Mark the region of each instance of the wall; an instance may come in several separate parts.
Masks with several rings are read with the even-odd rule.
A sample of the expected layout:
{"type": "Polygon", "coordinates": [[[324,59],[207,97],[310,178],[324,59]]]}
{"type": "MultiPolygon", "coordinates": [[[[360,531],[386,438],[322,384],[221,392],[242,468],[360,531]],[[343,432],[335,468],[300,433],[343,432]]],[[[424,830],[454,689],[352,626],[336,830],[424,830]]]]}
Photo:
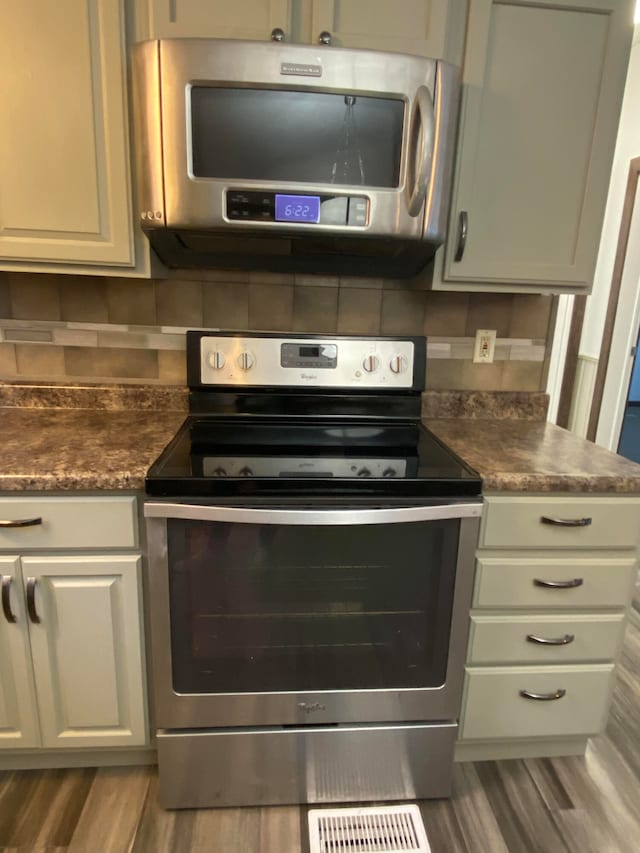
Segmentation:
{"type": "Polygon", "coordinates": [[[167,280],[143,281],[132,279],[0,272],[0,380],[108,381],[163,383],[185,383],[184,334],[185,328],[214,328],[356,334],[426,334],[428,338],[427,386],[434,389],[544,390],[549,333],[553,312],[553,297],[536,295],[435,293],[395,280],[294,276],[236,272],[180,271],[167,280]],[[475,331],[479,328],[497,330],[496,362],[491,365],[473,365],[472,358],[475,331]]]}
{"type": "Polygon", "coordinates": [[[621,220],[630,160],[640,155],[640,26],[636,24],[631,52],[606,208],[592,293],[587,302],[579,352],[580,362],[578,368],[579,375],[574,390],[570,428],[581,435],[586,435],[590,407],[602,339],[621,220]]]}

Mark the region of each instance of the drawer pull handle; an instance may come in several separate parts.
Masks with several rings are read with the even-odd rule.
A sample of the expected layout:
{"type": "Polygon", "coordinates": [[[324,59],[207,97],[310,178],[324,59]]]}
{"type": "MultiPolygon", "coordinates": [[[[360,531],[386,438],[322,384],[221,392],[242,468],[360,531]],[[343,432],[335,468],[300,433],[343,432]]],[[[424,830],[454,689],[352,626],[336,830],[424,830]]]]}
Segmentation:
{"type": "Polygon", "coordinates": [[[584,582],[582,578],[576,578],[568,580],[558,581],[546,580],[535,578],[533,582],[535,586],[538,586],[546,588],[560,589],[575,588],[583,585],[584,582]]]}
{"type": "Polygon", "coordinates": [[[541,516],[541,523],[551,525],[566,527],[584,527],[592,525],[592,518],[588,517],[573,519],[567,519],[545,516],[541,516]]]}
{"type": "Polygon", "coordinates": [[[33,577],[29,577],[27,580],[26,597],[28,614],[31,622],[35,624],[40,624],[41,620],[37,613],[35,601],[35,592],[37,579],[33,577]]]}
{"type": "Polygon", "coordinates": [[[0,528],[20,528],[41,525],[43,522],[41,517],[36,517],[32,518],[11,520],[0,520],[0,528]]]}
{"type": "Polygon", "coordinates": [[[518,694],[524,698],[539,701],[551,701],[563,698],[566,694],[566,689],[559,689],[551,693],[535,693],[525,690],[520,690],[518,694]]]}
{"type": "Polygon", "coordinates": [[[570,634],[566,634],[562,637],[554,638],[546,638],[531,634],[530,634],[525,638],[530,642],[545,645],[550,645],[557,646],[571,644],[574,640],[576,635],[570,634]]]}
{"type": "Polygon", "coordinates": [[[14,623],[18,620],[11,609],[10,594],[10,589],[12,581],[12,576],[8,575],[2,576],[1,589],[1,597],[3,613],[7,622],[14,623]]]}

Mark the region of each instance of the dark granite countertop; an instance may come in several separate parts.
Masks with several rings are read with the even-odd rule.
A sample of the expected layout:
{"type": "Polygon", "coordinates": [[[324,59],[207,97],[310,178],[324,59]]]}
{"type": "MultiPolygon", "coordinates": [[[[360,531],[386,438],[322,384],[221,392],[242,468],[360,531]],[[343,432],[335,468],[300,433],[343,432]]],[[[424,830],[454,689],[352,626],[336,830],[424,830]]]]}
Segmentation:
{"type": "Polygon", "coordinates": [[[76,409],[0,408],[0,439],[2,446],[0,457],[0,491],[47,490],[98,490],[143,489],[146,470],[173,436],[186,415],[183,411],[101,411],[76,409]]]}
{"type": "MultiPolygon", "coordinates": [[[[169,442],[187,414],[187,389],[152,386],[44,386],[8,383],[0,386],[0,491],[49,490],[142,490],[147,468],[169,442]]],[[[483,477],[483,491],[607,493],[640,493],[640,466],[544,421],[546,406],[546,395],[475,392],[428,392],[423,399],[424,423],[483,477]]]]}
{"type": "Polygon", "coordinates": [[[499,491],[597,493],[640,493],[640,465],[587,441],[564,429],[548,423],[522,420],[427,419],[423,421],[434,433],[482,476],[484,493],[499,491]]]}
{"type": "Polygon", "coordinates": [[[170,440],[187,415],[187,389],[159,386],[109,385],[39,385],[35,383],[0,383],[0,491],[53,490],[142,490],[147,469],[170,440]]]}

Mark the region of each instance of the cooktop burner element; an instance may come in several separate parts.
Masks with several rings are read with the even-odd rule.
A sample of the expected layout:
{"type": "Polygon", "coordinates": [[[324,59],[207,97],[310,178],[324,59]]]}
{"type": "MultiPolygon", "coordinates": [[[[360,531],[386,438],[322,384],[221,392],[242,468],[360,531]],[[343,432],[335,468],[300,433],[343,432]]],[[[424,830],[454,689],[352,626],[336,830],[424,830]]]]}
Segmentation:
{"type": "Polygon", "coordinates": [[[481,485],[478,475],[420,424],[421,391],[424,386],[425,338],[358,338],[256,334],[251,336],[232,333],[188,332],[188,373],[191,413],[176,436],[150,470],[146,482],[147,493],[154,496],[214,497],[239,495],[274,496],[312,494],[396,497],[479,496],[481,485]]]}

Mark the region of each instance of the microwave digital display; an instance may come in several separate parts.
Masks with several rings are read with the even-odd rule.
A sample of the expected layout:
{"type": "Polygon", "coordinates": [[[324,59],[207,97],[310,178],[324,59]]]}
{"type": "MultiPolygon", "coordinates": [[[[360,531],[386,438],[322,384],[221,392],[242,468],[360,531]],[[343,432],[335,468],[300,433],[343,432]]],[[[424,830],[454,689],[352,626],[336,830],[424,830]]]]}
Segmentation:
{"type": "Polygon", "coordinates": [[[275,194],[275,217],[276,221],[318,223],[320,220],[320,196],[287,195],[275,194]]]}

